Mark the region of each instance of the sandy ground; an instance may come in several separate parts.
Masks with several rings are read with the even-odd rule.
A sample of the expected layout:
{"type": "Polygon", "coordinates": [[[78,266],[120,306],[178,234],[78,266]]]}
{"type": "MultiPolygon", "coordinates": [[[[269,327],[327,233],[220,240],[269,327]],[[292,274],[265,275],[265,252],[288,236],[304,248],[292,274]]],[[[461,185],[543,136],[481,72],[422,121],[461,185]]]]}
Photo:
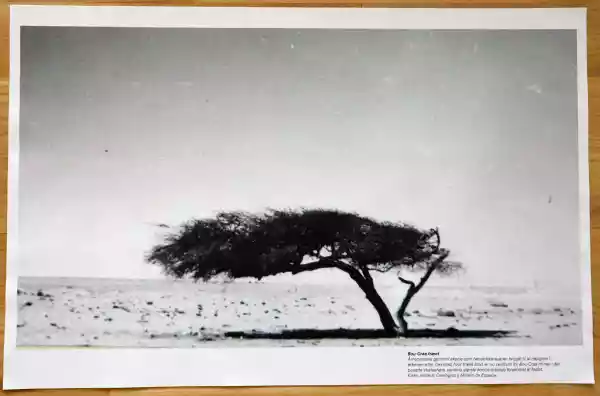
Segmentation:
{"type": "MultiPolygon", "coordinates": [[[[412,328],[445,329],[451,327],[461,330],[514,330],[510,336],[481,338],[305,339],[272,340],[224,337],[226,331],[252,331],[277,332],[288,329],[381,328],[376,313],[353,282],[331,285],[319,284],[261,283],[236,282],[228,284],[196,284],[184,281],[70,279],[66,278],[23,278],[19,280],[17,345],[22,346],[101,346],[126,347],[313,346],[448,345],[572,345],[581,343],[581,315],[578,298],[559,293],[491,288],[426,287],[410,304],[408,321],[412,328]]],[[[404,292],[400,284],[386,284],[379,288],[390,307],[397,307],[404,292]]]]}

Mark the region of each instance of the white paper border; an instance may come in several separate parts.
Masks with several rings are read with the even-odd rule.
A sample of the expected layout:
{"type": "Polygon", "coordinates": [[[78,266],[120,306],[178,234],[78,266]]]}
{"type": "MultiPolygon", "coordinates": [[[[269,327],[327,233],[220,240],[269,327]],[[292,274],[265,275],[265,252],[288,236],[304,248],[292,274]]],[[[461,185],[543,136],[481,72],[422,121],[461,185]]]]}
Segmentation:
{"type": "Polygon", "coordinates": [[[3,389],[181,386],[301,385],[455,383],[593,383],[593,331],[591,288],[588,141],[586,10],[581,8],[521,9],[422,9],[228,8],[37,6],[11,6],[10,52],[8,214],[5,344],[3,389]],[[16,349],[17,304],[16,297],[18,273],[17,253],[18,245],[19,88],[20,84],[20,26],[73,26],[239,28],[417,29],[491,29],[495,30],[536,29],[569,29],[577,31],[579,130],[579,176],[580,196],[582,311],[583,345],[555,347],[431,347],[325,348],[117,349],[16,349]],[[540,373],[511,373],[495,378],[466,378],[455,380],[440,378],[409,378],[406,374],[407,351],[441,351],[441,356],[549,356],[563,364],[559,368],[546,370],[540,373]]]}

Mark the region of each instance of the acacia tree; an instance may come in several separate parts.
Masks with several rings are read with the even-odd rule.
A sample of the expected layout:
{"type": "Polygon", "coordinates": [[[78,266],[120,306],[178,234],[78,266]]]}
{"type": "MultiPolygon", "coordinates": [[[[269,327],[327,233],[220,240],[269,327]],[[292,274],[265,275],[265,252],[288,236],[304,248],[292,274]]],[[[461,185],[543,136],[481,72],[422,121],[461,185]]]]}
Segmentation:
{"type": "Polygon", "coordinates": [[[166,236],[164,241],[153,248],[147,257],[148,262],[159,265],[165,274],[179,278],[190,277],[195,280],[207,280],[221,274],[233,279],[248,277],[260,279],[267,276],[288,273],[294,274],[328,268],[337,269],[347,274],[360,288],[376,311],[386,332],[392,334],[404,334],[409,330],[404,316],[410,301],[423,287],[434,272],[448,273],[461,265],[446,261],[450,251],[441,247],[440,235],[437,229],[423,230],[402,223],[380,222],[360,215],[334,210],[312,209],[308,210],[272,210],[262,214],[239,212],[220,213],[213,218],[193,220],[182,225],[179,230],[166,236]],[[396,315],[398,323],[375,288],[372,271],[384,273],[399,269],[420,270],[424,273],[417,283],[398,275],[398,279],[409,287],[396,315]]]}

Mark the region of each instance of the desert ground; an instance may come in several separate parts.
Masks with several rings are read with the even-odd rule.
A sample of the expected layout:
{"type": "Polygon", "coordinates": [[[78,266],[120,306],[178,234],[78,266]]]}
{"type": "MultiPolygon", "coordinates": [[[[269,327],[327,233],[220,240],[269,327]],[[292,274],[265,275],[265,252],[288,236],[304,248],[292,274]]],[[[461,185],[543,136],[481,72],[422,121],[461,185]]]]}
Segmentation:
{"type": "MultiPolygon", "coordinates": [[[[520,288],[426,286],[410,304],[407,320],[412,329],[454,330],[443,337],[378,337],[374,331],[369,337],[359,331],[381,328],[376,313],[353,282],[334,284],[300,284],[289,282],[267,282],[195,283],[188,281],[67,278],[19,278],[17,346],[163,347],[322,346],[447,345],[572,345],[581,343],[581,316],[579,296],[541,290],[520,288]],[[459,336],[460,331],[490,330],[489,335],[484,337],[459,336]],[[335,329],[347,329],[346,336],[339,336],[335,329]],[[310,336],[299,329],[310,329],[310,336]],[[330,336],[319,336],[321,330],[330,336]]],[[[392,310],[399,305],[404,291],[398,281],[381,286],[379,290],[392,310]]]]}

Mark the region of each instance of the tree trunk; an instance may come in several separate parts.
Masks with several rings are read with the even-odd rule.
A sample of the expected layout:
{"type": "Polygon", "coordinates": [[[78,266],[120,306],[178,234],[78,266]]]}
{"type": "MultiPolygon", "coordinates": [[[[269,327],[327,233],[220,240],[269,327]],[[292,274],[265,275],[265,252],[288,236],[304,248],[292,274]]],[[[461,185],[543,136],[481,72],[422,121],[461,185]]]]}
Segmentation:
{"type": "Polygon", "coordinates": [[[418,290],[414,285],[410,285],[408,290],[397,312],[397,317],[399,324],[399,328],[398,332],[403,335],[406,335],[408,332],[408,325],[404,317],[407,308],[410,302],[418,290]]]}
{"type": "Polygon", "coordinates": [[[398,275],[399,280],[408,285],[408,290],[396,314],[399,324],[398,334],[406,335],[409,332],[407,323],[404,317],[407,307],[414,296],[421,290],[432,274],[445,259],[448,255],[450,253],[446,251],[430,264],[424,275],[417,284],[411,281],[405,279],[398,275]]]}
{"type": "Polygon", "coordinates": [[[397,334],[398,327],[389,309],[374,287],[365,287],[367,288],[361,286],[361,288],[364,292],[367,299],[370,302],[377,312],[378,315],[384,329],[387,334],[397,334]]]}
{"type": "Polygon", "coordinates": [[[367,299],[375,309],[378,315],[385,332],[388,334],[397,334],[398,327],[389,309],[377,291],[371,279],[367,279],[357,271],[347,270],[346,271],[357,284],[365,294],[367,299]]]}

